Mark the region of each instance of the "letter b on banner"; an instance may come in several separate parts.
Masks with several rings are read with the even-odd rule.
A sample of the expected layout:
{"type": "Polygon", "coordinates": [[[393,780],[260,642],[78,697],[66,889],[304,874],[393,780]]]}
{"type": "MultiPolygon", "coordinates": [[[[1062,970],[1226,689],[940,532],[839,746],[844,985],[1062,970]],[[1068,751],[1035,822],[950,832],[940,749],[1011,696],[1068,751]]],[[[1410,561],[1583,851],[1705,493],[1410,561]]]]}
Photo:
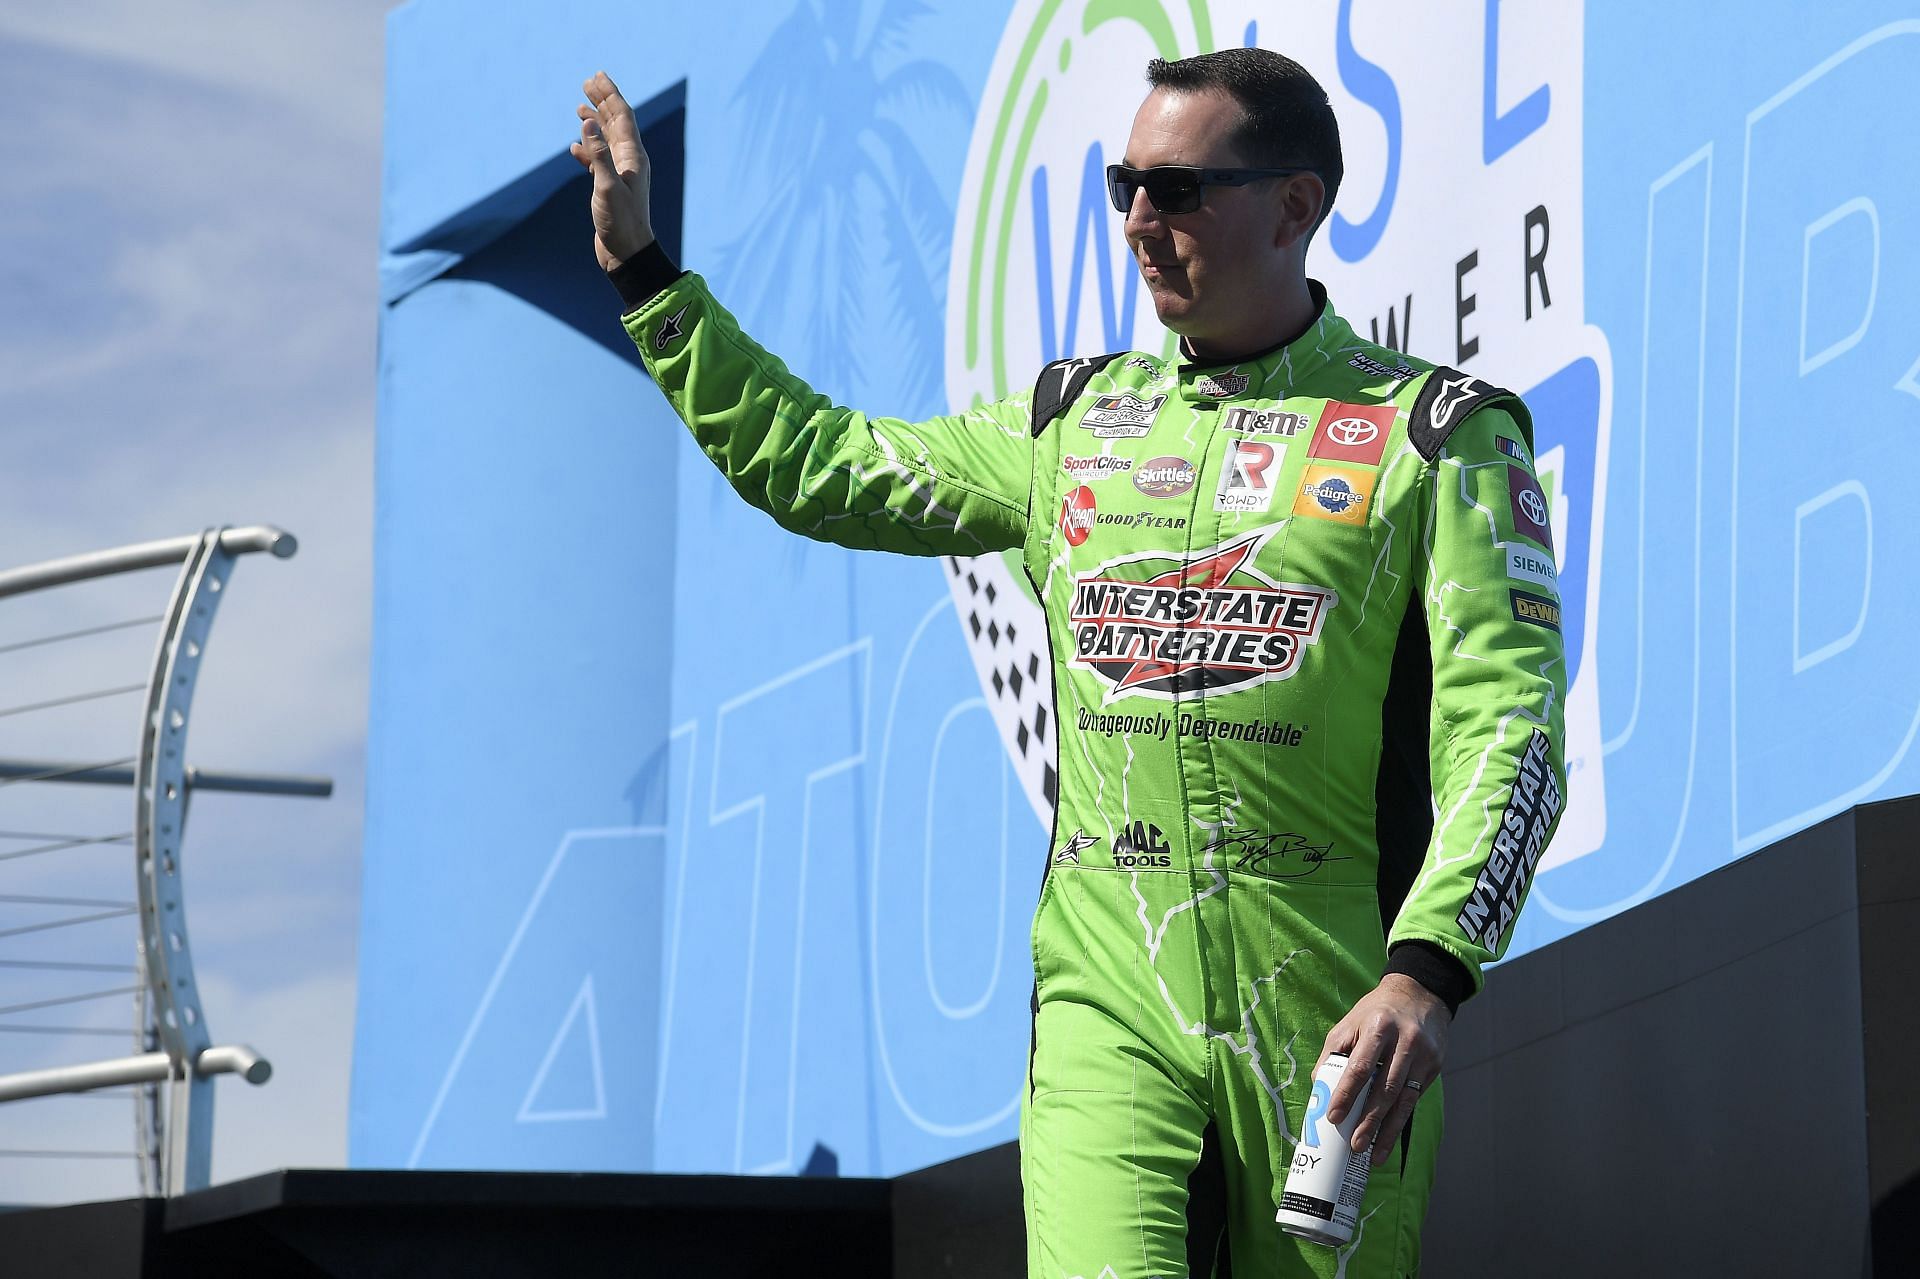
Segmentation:
{"type": "Polygon", "coordinates": [[[1907,21],[1865,35],[1755,108],[1748,120],[1741,261],[1735,472],[1733,490],[1735,827],[1740,849],[1757,847],[1876,794],[1913,789],[1918,771],[1909,754],[1920,719],[1920,669],[1910,659],[1910,638],[1920,611],[1909,568],[1920,547],[1920,507],[1910,499],[1920,412],[1920,183],[1910,166],[1888,164],[1889,145],[1920,132],[1920,102],[1887,86],[1911,83],[1920,68],[1920,23],[1907,21]]]}

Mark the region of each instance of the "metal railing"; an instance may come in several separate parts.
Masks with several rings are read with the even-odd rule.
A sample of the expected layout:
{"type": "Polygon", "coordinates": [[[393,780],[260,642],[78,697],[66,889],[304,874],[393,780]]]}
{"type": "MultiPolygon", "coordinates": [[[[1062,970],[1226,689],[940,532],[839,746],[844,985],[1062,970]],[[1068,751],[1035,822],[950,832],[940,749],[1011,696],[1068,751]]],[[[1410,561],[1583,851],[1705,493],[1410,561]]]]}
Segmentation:
{"type": "MultiPolygon", "coordinates": [[[[284,560],[298,549],[294,537],[276,528],[211,528],[197,535],[122,547],[0,572],[0,600],[139,571],[181,565],[166,609],[158,614],[65,629],[0,644],[0,657],[158,625],[158,643],[144,681],[76,691],[41,690],[19,703],[0,706],[0,721],[142,694],[132,750],[106,759],[0,758],[0,865],[83,849],[131,845],[137,900],[43,894],[0,894],[0,904],[72,912],[52,920],[0,928],[0,940],[53,933],[87,924],[138,916],[135,964],[89,962],[67,958],[0,957],[0,974],[53,973],[122,977],[124,984],[0,1005],[0,1033],[80,1036],[125,1033],[95,1026],[31,1026],[12,1021],[14,1015],[132,995],[135,1010],[133,1055],[0,1075],[0,1102],[65,1095],[99,1095],[96,1090],[132,1085],[136,1149],[142,1194],[177,1194],[209,1184],[215,1076],[235,1073],[256,1086],[268,1080],[272,1066],[250,1047],[212,1042],[195,980],[182,880],[183,838],[191,795],[206,791],[316,797],[331,795],[331,779],[208,771],[187,766],[185,753],[191,710],[210,630],[238,556],[263,552],[284,560]],[[25,785],[132,787],[135,807],[132,830],[101,834],[13,829],[5,801],[25,785]]],[[[109,1150],[0,1149],[0,1158],[102,1159],[130,1156],[109,1150]]]]}

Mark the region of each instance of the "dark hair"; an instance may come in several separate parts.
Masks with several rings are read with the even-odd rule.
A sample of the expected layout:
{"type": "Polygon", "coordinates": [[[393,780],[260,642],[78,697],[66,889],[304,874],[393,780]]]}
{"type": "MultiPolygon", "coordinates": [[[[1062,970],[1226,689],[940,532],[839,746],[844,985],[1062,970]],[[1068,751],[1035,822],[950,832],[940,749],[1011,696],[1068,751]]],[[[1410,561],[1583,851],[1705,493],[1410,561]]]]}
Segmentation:
{"type": "Polygon", "coordinates": [[[1265,49],[1235,47],[1172,61],[1156,58],[1148,62],[1147,79],[1153,87],[1185,92],[1216,89],[1228,94],[1243,107],[1244,118],[1230,140],[1249,165],[1259,167],[1300,167],[1315,171],[1327,189],[1320,222],[1329,214],[1344,173],[1337,123],[1325,91],[1309,71],[1294,60],[1265,49]]]}

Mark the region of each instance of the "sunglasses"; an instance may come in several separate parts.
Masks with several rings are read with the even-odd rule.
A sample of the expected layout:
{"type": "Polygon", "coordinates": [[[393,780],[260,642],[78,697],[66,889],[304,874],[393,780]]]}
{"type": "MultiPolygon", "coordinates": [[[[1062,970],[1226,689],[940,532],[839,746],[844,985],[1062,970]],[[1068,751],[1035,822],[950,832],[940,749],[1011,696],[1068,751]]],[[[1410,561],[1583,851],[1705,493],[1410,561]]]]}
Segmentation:
{"type": "Polygon", "coordinates": [[[1116,210],[1124,214],[1130,211],[1137,191],[1144,189],[1153,208],[1163,214],[1191,213],[1199,209],[1206,186],[1242,186],[1258,180],[1313,171],[1305,168],[1208,168],[1185,166],[1158,166],[1140,169],[1114,164],[1106,167],[1106,176],[1110,198],[1116,210]]]}

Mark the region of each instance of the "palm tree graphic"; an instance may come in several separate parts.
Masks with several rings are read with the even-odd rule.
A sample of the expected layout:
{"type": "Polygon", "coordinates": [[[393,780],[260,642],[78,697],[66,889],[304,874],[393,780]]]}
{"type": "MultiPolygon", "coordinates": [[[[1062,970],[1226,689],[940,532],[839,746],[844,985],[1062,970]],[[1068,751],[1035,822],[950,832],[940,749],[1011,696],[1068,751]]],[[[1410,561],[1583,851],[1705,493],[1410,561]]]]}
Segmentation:
{"type": "Polygon", "coordinates": [[[862,39],[860,4],[799,0],[752,63],[733,101],[744,115],[741,186],[766,190],[766,204],[752,211],[750,228],[720,251],[751,312],[766,315],[797,283],[805,290],[807,323],[800,345],[808,374],[835,388],[858,387],[868,369],[851,333],[867,307],[886,305],[893,340],[883,354],[902,376],[910,413],[939,412],[945,279],[953,212],[907,125],[932,110],[948,110],[971,122],[974,104],[966,88],[949,67],[913,56],[912,29],[933,6],[926,0],[885,0],[862,39]]]}

